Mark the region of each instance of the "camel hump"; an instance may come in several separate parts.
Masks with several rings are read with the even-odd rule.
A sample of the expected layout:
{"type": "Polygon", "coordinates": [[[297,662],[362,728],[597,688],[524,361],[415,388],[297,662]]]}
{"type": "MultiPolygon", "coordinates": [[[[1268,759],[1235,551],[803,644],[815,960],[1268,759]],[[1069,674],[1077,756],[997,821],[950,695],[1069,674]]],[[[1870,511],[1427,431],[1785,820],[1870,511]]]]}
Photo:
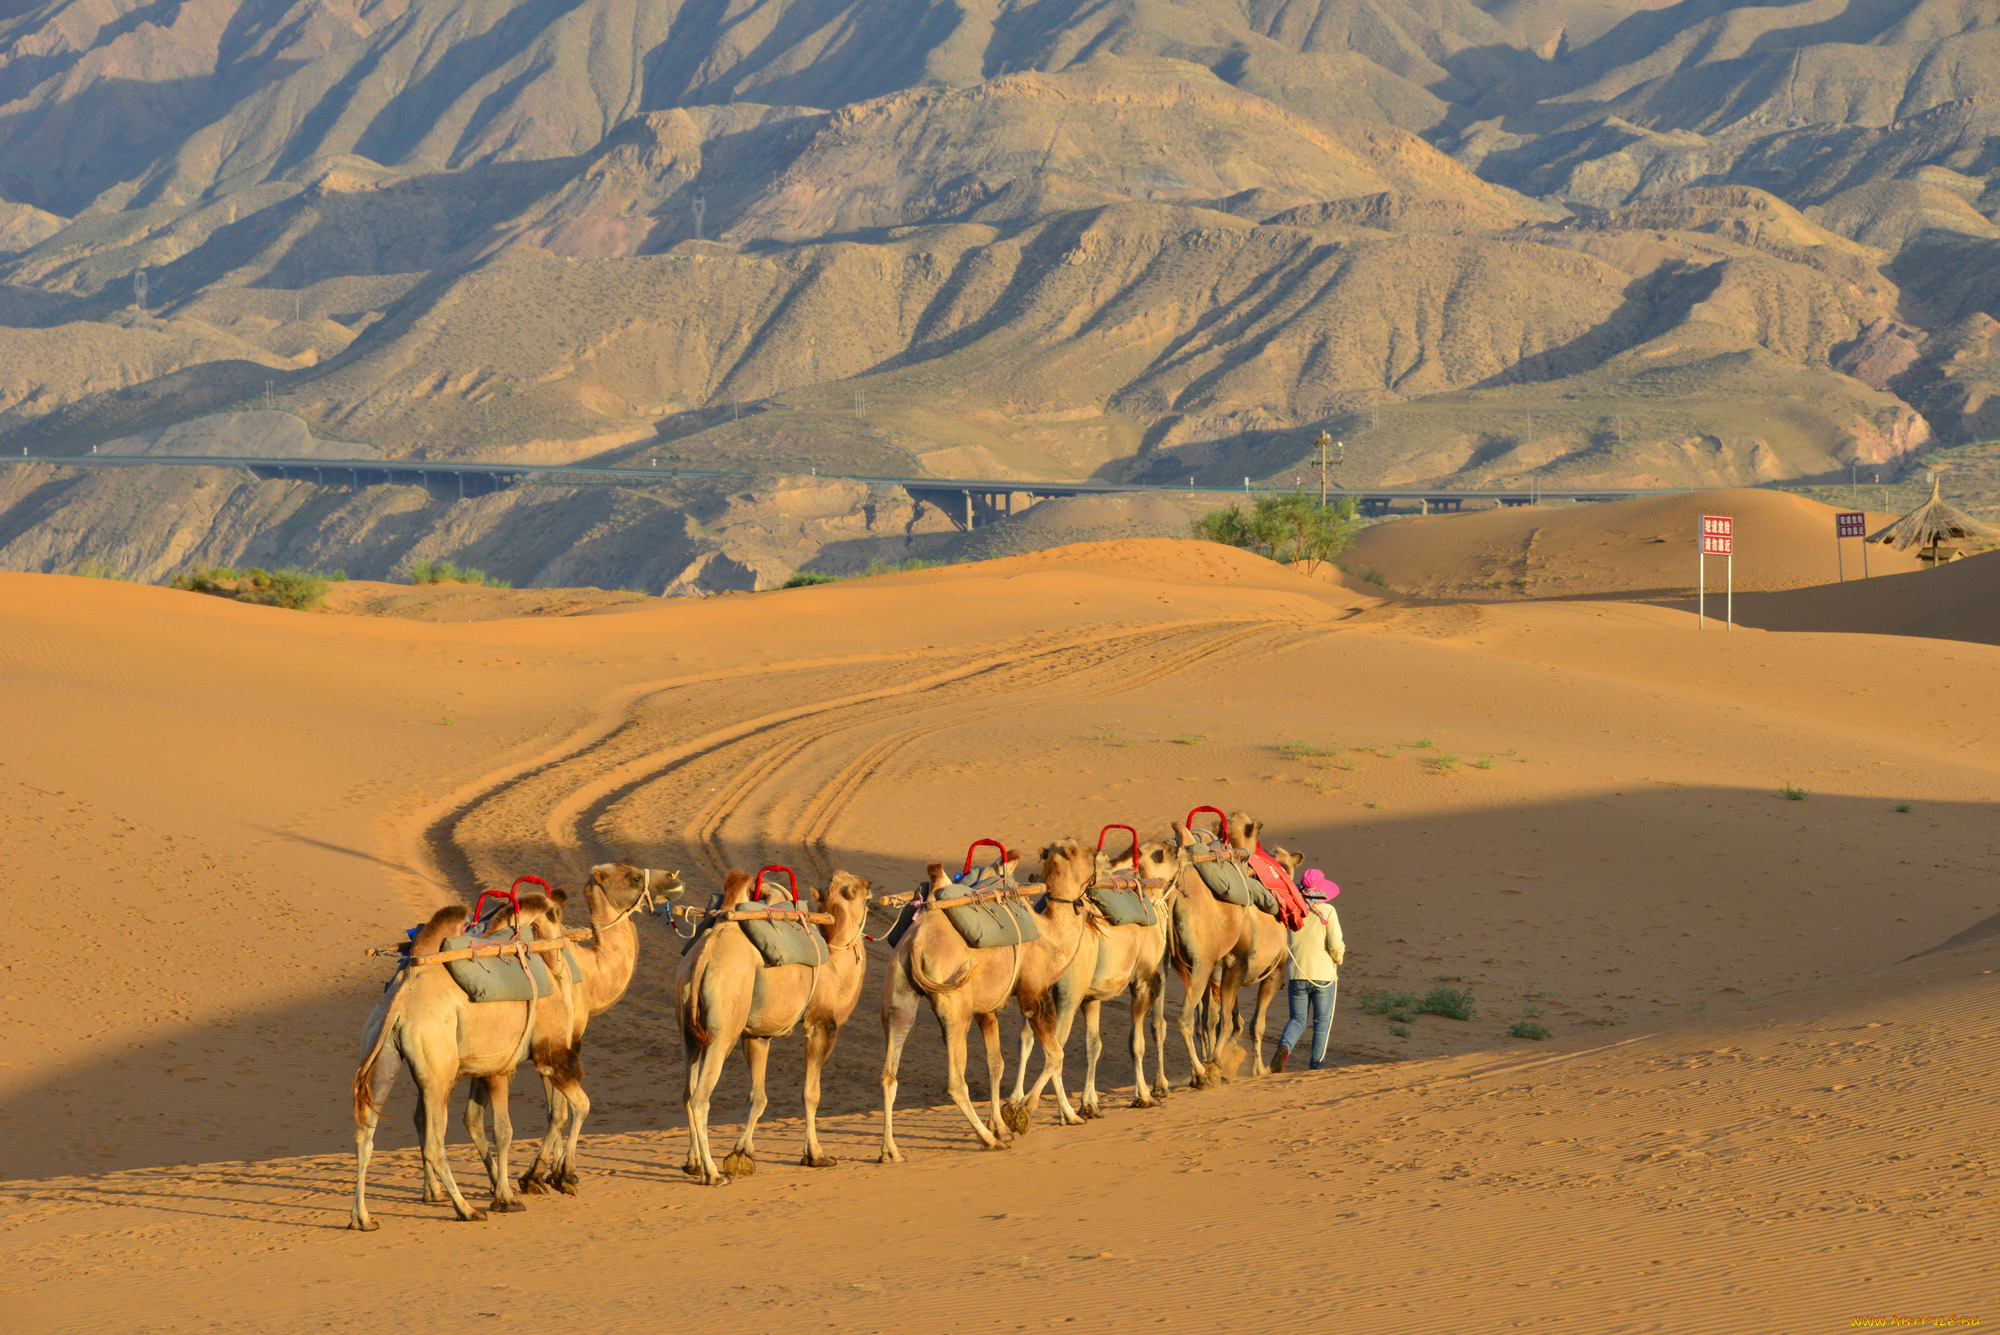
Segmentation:
{"type": "Polygon", "coordinates": [[[718,907],[725,910],[734,908],[746,902],[755,879],[741,870],[731,868],[725,878],[722,899],[718,907]]]}
{"type": "Polygon", "coordinates": [[[415,955],[434,953],[439,949],[443,940],[458,933],[470,915],[463,905],[453,905],[438,910],[418,932],[411,942],[409,953],[415,955]]]}

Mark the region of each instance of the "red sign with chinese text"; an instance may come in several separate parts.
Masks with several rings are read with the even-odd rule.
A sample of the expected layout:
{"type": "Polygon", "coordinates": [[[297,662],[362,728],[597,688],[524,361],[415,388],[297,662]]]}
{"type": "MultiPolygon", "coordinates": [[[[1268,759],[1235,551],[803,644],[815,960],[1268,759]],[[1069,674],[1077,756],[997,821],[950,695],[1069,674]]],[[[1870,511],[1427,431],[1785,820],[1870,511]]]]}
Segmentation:
{"type": "Polygon", "coordinates": [[[1840,512],[1835,515],[1837,539],[1865,537],[1866,517],[1864,513],[1856,512],[1840,512]]]}
{"type": "Polygon", "coordinates": [[[1702,554],[1733,555],[1733,516],[1703,515],[1701,519],[1699,532],[1702,554]]]}

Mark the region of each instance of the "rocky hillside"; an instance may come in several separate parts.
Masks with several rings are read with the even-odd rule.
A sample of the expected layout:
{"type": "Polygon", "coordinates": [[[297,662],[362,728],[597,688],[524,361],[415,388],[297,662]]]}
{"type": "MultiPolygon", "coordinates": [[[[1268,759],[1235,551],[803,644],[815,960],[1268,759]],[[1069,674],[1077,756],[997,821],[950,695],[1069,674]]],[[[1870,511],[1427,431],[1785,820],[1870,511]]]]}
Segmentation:
{"type": "Polygon", "coordinates": [[[649,458],[781,471],[1229,479],[1288,476],[1319,428],[1348,442],[1345,481],[1752,483],[1896,467],[1926,448],[2000,434],[2000,12],[1990,0],[1642,4],[1628,0],[1311,0],[1302,6],[1155,0],[972,7],[901,0],[778,0],[746,10],[594,0],[553,7],[516,0],[175,0],[23,0],[0,17],[0,453],[72,453],[228,410],[286,412],[323,438],[395,455],[532,459],[649,458]]]}

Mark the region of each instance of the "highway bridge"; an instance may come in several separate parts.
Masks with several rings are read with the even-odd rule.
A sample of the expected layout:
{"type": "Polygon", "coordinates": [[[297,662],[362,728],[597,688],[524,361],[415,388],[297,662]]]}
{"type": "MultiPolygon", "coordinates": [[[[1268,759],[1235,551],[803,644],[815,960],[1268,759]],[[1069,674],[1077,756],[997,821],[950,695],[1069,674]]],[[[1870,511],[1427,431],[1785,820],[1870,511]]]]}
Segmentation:
{"type": "MultiPolygon", "coordinates": [[[[23,456],[0,459],[0,463],[96,468],[183,466],[242,469],[258,477],[309,481],[320,485],[354,488],[403,483],[465,498],[531,482],[561,485],[650,485],[686,479],[752,479],[774,475],[746,470],[398,459],[346,459],[123,455],[23,456]]],[[[1017,499],[1152,493],[1267,494],[1292,488],[1195,486],[1179,487],[1095,480],[1066,481],[913,477],[816,474],[871,485],[902,487],[914,498],[935,504],[968,529],[1012,513],[1017,499]]],[[[1336,489],[1329,494],[1354,497],[1364,514],[1381,515],[1396,503],[1415,501],[1422,512],[1457,511],[1471,501],[1519,507],[1549,501],[1594,502],[1668,493],[1680,489],[1409,488],[1336,489]]]]}

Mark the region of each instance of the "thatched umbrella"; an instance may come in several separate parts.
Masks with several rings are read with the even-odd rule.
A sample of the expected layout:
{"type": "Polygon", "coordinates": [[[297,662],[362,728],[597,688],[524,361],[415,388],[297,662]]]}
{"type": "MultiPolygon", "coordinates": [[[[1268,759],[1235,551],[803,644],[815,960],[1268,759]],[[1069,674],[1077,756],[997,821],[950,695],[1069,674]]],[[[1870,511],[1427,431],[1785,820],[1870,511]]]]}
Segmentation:
{"type": "Polygon", "coordinates": [[[1933,492],[1928,501],[1888,526],[1865,538],[1869,542],[1892,544],[1898,551],[1917,546],[1920,561],[1930,564],[1958,557],[1957,544],[1967,538],[2000,536],[2000,530],[1972,518],[1941,499],[1938,480],[1933,478],[1933,492]]]}

